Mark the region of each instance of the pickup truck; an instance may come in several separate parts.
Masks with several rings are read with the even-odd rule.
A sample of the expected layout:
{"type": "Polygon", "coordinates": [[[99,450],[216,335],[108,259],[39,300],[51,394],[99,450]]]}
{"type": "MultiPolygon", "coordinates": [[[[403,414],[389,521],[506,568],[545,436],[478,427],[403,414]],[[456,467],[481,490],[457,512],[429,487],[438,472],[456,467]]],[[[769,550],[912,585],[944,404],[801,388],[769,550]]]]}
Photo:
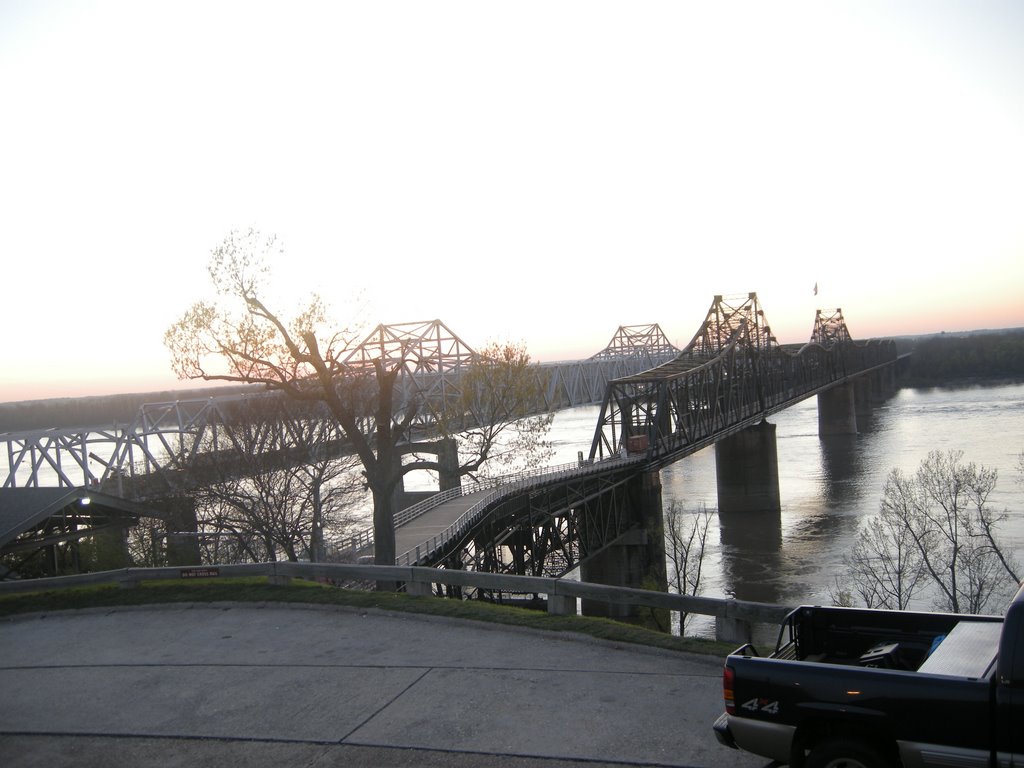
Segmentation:
{"type": "Polygon", "coordinates": [[[723,673],[725,711],[712,726],[719,743],[799,768],[903,768],[989,766],[1024,768],[1024,585],[1011,601],[1004,616],[970,615],[810,606],[798,607],[783,621],[774,653],[762,658],[752,644],[743,645],[726,658],[723,673]]]}

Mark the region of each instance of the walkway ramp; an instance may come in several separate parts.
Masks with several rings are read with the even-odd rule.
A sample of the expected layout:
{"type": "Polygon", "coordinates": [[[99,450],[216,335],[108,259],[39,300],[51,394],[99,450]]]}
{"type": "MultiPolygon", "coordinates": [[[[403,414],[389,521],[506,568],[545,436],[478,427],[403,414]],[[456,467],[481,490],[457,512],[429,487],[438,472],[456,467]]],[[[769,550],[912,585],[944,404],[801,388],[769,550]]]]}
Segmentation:
{"type": "Polygon", "coordinates": [[[495,490],[488,488],[445,501],[426,512],[412,519],[396,528],[396,554],[401,555],[415,550],[422,545],[428,544],[443,533],[476,504],[495,490]]]}

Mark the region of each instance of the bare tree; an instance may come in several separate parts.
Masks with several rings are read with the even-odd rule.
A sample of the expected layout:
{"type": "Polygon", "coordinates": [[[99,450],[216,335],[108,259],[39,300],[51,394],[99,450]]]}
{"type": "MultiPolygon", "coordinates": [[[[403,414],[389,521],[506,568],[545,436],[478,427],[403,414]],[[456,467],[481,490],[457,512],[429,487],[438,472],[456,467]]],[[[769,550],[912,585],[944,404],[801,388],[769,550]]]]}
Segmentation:
{"type": "Polygon", "coordinates": [[[197,496],[200,536],[205,560],[213,562],[249,561],[264,562],[283,558],[292,561],[307,558],[314,562],[323,560],[325,527],[342,533],[354,525],[355,519],[344,514],[350,507],[343,497],[353,495],[352,490],[332,484],[342,473],[337,461],[324,461],[300,469],[262,468],[243,478],[233,479],[207,486],[197,496]]]}
{"type": "Polygon", "coordinates": [[[138,523],[130,527],[127,532],[126,541],[130,559],[134,565],[142,567],[156,567],[164,564],[159,541],[162,535],[161,531],[165,525],[164,521],[156,518],[143,517],[139,519],[138,523]]]}
{"type": "Polygon", "coordinates": [[[444,425],[446,433],[458,435],[459,453],[470,458],[461,467],[462,474],[475,474],[486,468],[504,473],[517,469],[530,469],[542,466],[551,457],[553,450],[546,439],[554,414],[546,412],[542,396],[545,381],[522,344],[491,343],[478,351],[479,355],[463,377],[461,398],[454,412],[469,415],[469,422],[459,425],[449,421],[444,425]]]}
{"type": "Polygon", "coordinates": [[[988,501],[997,480],[997,471],[963,461],[962,451],[931,451],[912,477],[894,468],[887,477],[878,517],[863,527],[850,555],[845,559],[852,587],[846,594],[833,593],[838,602],[854,593],[868,606],[905,609],[918,591],[929,589],[935,596],[935,607],[941,611],[982,613],[993,599],[1020,582],[1019,569],[1012,556],[998,538],[997,527],[1008,515],[994,511],[988,501]]]}
{"type": "MultiPolygon", "coordinates": [[[[413,442],[409,431],[426,403],[414,400],[396,409],[396,383],[417,350],[414,345],[403,346],[396,356],[370,360],[370,371],[354,369],[344,361],[357,341],[353,328],[335,328],[329,323],[325,304],[315,295],[290,321],[264,304],[269,267],[267,260],[281,251],[276,239],[252,232],[230,234],[213,253],[208,272],[219,297],[215,303],[199,302],[165,333],[165,343],[171,352],[174,370],[181,378],[259,384],[300,401],[323,402],[361,462],[364,481],[372,496],[375,563],[395,563],[394,491],[405,474],[422,469],[440,471],[439,463],[417,456],[414,461],[402,463],[403,445],[413,442]]],[[[476,444],[477,455],[458,467],[459,474],[475,472],[502,431],[493,429],[476,444]]],[[[508,414],[507,425],[529,414],[508,414]]],[[[448,420],[442,417],[437,422],[441,430],[448,420]]]]}
{"type": "MultiPolygon", "coordinates": [[[[695,512],[686,512],[680,503],[673,501],[665,513],[665,534],[667,549],[666,553],[671,570],[668,581],[670,590],[682,595],[699,595],[702,590],[703,565],[705,557],[708,532],[713,515],[702,502],[695,512]]],[[[688,612],[680,612],[680,632],[684,630],[688,617],[688,612]]]]}
{"type": "Polygon", "coordinates": [[[906,610],[925,581],[925,573],[921,556],[915,541],[899,516],[894,514],[889,507],[883,504],[879,515],[865,523],[851,551],[844,559],[848,575],[843,580],[836,576],[834,588],[829,590],[833,604],[851,606],[858,601],[869,608],[883,608],[893,610],[906,610]]]}
{"type": "Polygon", "coordinates": [[[325,530],[341,535],[357,521],[352,513],[354,502],[361,496],[362,484],[353,471],[358,462],[352,455],[326,456],[324,450],[310,451],[308,447],[328,444],[332,430],[323,412],[289,409],[282,398],[264,398],[244,408],[236,408],[214,435],[208,437],[203,455],[216,455],[216,461],[206,461],[203,468],[208,480],[195,494],[200,541],[204,562],[268,561],[283,558],[294,561],[307,556],[313,563],[323,559],[325,530]]]}

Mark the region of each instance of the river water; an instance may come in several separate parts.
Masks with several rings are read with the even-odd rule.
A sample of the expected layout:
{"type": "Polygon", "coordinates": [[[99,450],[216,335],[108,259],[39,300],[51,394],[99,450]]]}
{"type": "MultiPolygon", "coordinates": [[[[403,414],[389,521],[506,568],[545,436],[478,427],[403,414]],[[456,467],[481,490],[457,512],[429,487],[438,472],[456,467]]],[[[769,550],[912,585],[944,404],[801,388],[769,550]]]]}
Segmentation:
{"type": "MultiPolygon", "coordinates": [[[[1016,464],[1024,448],[1024,384],[936,389],[904,389],[876,408],[856,436],[822,439],[817,436],[817,398],[810,398],[770,418],[776,429],[782,514],[748,513],[714,517],[705,555],[704,595],[786,604],[830,603],[828,591],[843,574],[842,557],[851,548],[861,522],[877,513],[886,477],[894,466],[912,474],[931,449],[963,451],[963,460],[998,470],[999,480],[990,500],[994,508],[1010,512],[1001,529],[1003,541],[1024,561],[1024,485],[1016,464]]],[[[690,511],[703,504],[712,511],[717,508],[715,454],[713,446],[661,470],[664,507],[675,501],[690,511]]],[[[552,463],[573,461],[581,449],[587,456],[600,411],[596,405],[557,413],[550,435],[557,451],[552,463]]]]}

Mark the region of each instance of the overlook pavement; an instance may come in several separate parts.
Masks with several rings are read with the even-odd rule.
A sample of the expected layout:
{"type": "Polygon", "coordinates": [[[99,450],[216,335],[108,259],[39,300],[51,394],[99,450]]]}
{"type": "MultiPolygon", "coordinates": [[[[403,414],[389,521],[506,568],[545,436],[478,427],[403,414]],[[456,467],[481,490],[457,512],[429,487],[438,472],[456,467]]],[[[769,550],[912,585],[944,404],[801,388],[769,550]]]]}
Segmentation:
{"type": "Polygon", "coordinates": [[[270,767],[379,766],[557,768],[637,765],[754,768],[766,760],[719,746],[710,727],[721,710],[721,659],[468,621],[334,607],[236,604],[196,604],[57,612],[0,619],[0,765],[10,768],[45,766],[223,766],[270,767]]]}

